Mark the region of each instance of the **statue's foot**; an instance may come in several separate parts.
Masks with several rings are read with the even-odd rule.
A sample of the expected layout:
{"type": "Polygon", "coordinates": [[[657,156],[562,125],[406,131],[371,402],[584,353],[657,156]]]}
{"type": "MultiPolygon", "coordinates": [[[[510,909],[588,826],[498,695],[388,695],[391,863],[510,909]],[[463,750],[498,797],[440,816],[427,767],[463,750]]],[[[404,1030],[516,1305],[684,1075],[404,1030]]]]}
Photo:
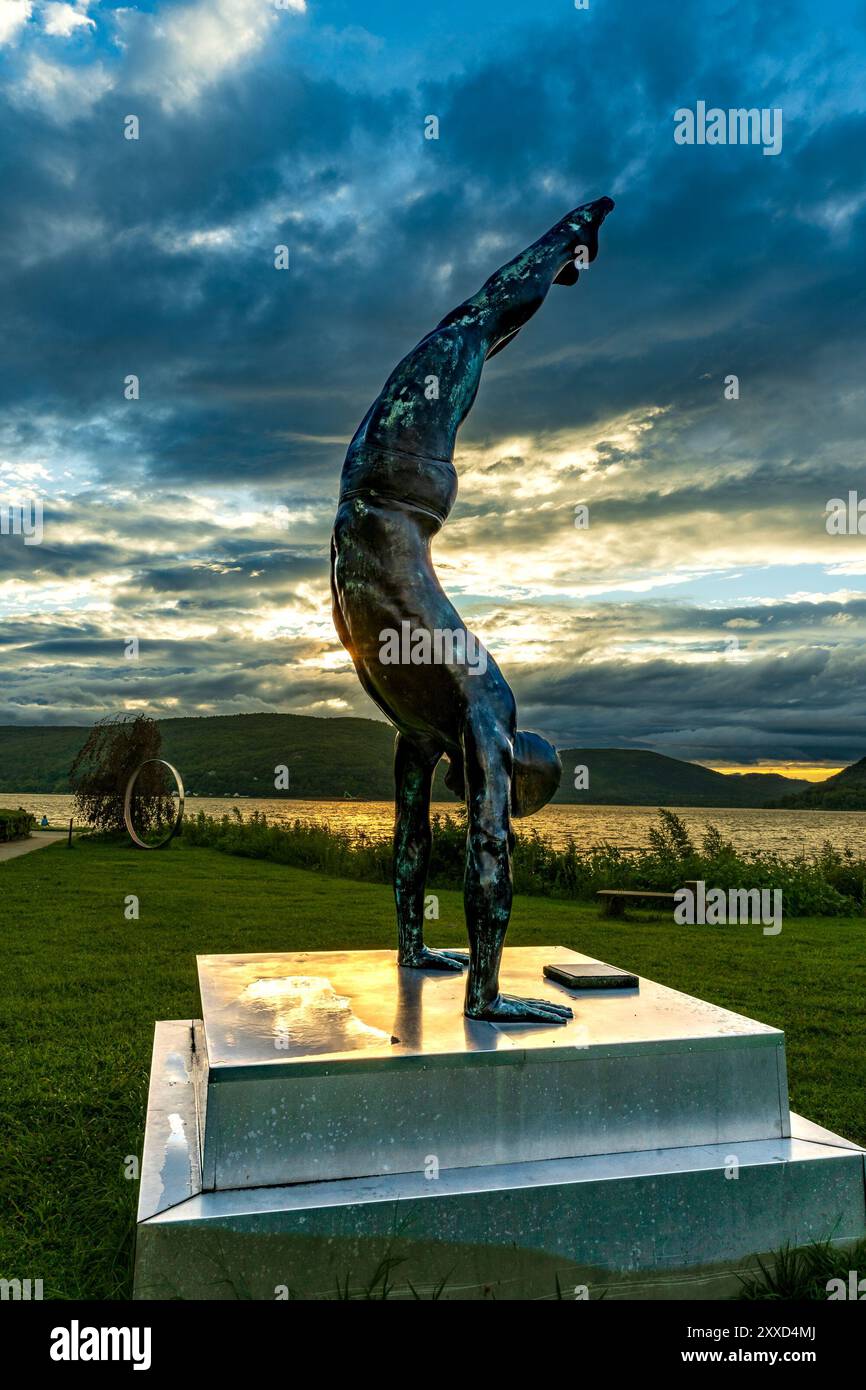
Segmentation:
{"type": "Polygon", "coordinates": [[[559,269],[553,282],[562,285],[575,285],[578,281],[580,267],[592,263],[598,255],[598,235],[602,224],[614,205],[613,200],[608,197],[603,197],[575,209],[551,229],[547,236],[555,247],[565,249],[568,258],[559,269]],[[582,248],[583,258],[578,262],[578,252],[582,248]]]}
{"type": "Polygon", "coordinates": [[[437,971],[459,971],[469,965],[470,955],[465,952],[432,949],[422,946],[419,951],[411,955],[398,956],[398,965],[405,968],[422,969],[437,971]]]}
{"type": "Polygon", "coordinates": [[[570,1007],[545,1000],[527,999],[506,995],[498,995],[492,1002],[478,1011],[466,1010],[467,1016],[496,1023],[528,1023],[563,1024],[573,1017],[573,1012],[570,1007]]]}

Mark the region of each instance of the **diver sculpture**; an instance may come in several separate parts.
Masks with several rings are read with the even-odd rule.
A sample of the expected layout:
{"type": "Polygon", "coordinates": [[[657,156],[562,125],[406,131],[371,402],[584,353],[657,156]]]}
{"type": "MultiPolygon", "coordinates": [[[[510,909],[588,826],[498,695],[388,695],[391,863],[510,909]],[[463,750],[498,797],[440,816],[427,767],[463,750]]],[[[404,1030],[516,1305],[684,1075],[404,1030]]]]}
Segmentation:
{"type": "Polygon", "coordinates": [[[495,272],[476,295],[459,305],[398,364],[358,428],[346,454],[331,547],[331,581],[335,627],[364,688],[396,728],[394,873],[399,967],[459,971],[468,960],[464,953],[431,950],[423,942],[425,886],[431,848],[429,810],[433,770],[444,755],[450,764],[445,783],[466,801],[468,821],[464,901],[470,947],[465,1013],[473,1018],[516,1023],[563,1023],[572,1010],[545,1000],[523,999],[499,994],[499,967],[512,904],[512,818],[529,815],[547,803],[560,785],[561,765],[554,747],[540,736],[517,730],[515,697],[496,664],[468,630],[438,582],[430,547],[455,502],[458,478],[452,461],[457,431],[474,402],[485,361],[507,345],[542,304],[552,284],[575,284],[581,267],[596,258],[599,228],[614,203],[603,197],[575,209],[526,250],[495,272]]]}

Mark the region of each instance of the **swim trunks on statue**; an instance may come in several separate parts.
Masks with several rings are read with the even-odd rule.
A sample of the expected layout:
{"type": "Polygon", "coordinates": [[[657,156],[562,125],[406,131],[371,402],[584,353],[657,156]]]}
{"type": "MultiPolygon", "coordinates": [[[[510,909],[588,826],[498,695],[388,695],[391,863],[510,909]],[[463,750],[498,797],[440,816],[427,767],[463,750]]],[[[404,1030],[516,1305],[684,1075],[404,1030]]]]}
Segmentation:
{"type": "Polygon", "coordinates": [[[456,498],[458,484],[456,468],[449,460],[417,455],[364,442],[350,445],[341,475],[340,504],[357,496],[398,502],[431,514],[442,524],[446,520],[456,498]]]}

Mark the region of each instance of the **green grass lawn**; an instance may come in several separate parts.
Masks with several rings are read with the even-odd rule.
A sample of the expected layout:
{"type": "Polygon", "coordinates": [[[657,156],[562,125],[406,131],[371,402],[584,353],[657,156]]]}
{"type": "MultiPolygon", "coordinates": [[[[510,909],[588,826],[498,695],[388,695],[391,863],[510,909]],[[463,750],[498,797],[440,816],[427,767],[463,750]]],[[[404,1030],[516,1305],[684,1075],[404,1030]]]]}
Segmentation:
{"type": "MultiPolygon", "coordinates": [[[[153,855],[77,842],[71,851],[60,844],[0,865],[2,1033],[0,1215],[0,1277],[43,1279],[45,1298],[128,1298],[137,1185],[123,1176],[127,1155],[140,1155],[154,1020],[199,1015],[194,958],[197,953],[381,947],[393,944],[393,911],[389,889],[179,845],[153,855]],[[131,893],[140,897],[140,920],[124,919],[124,898],[131,893]]],[[[516,899],[509,945],[562,943],[786,1030],[792,1108],[856,1141],[866,1142],[866,923],[859,919],[791,919],[778,937],[763,937],[760,927],[676,927],[670,919],[644,916],[620,922],[601,918],[596,906],[525,897],[516,899]]],[[[460,894],[441,891],[441,922],[429,924],[430,943],[451,946],[465,944],[460,894]]]]}

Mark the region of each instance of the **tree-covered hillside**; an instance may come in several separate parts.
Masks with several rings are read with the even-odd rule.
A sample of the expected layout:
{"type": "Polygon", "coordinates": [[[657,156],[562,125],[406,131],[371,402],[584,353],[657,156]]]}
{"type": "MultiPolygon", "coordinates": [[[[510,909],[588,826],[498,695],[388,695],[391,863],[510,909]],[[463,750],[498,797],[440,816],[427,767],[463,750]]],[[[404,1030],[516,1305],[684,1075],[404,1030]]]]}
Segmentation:
{"type": "MultiPolygon", "coordinates": [[[[177,765],[188,791],[203,795],[288,796],[301,799],[353,798],[381,800],[393,797],[392,771],[394,730],[382,721],[359,718],[319,718],[286,714],[256,713],[224,716],[159,720],[163,755],[177,765]],[[288,790],[274,785],[278,767],[288,768],[288,790]]],[[[807,797],[820,790],[807,783],[770,774],[724,775],[698,765],[642,749],[561,749],[564,772],[557,803],[689,806],[760,806],[803,791],[807,797]],[[575,768],[587,767],[590,781],[587,790],[575,790],[575,768]]],[[[84,727],[2,726],[0,730],[0,792],[69,792],[68,771],[88,732],[84,727]]],[[[441,765],[433,788],[436,800],[454,800],[444,784],[441,765]]],[[[860,774],[861,805],[866,805],[866,782],[860,774]]],[[[845,772],[822,786],[844,781],[845,772]]],[[[843,794],[853,794],[853,780],[843,794]]],[[[798,797],[798,804],[813,804],[798,797]]]]}

